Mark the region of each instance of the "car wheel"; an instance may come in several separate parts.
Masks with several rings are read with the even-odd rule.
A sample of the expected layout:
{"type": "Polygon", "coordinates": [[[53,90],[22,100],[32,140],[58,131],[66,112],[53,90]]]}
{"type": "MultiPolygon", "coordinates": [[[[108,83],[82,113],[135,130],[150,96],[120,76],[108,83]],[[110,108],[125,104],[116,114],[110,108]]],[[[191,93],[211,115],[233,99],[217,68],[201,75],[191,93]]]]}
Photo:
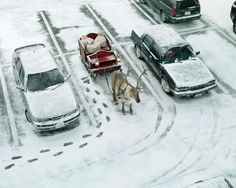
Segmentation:
{"type": "Polygon", "coordinates": [[[234,21],[233,26],[233,30],[236,35],[236,21],[234,21]]]}
{"type": "Polygon", "coordinates": [[[195,94],[189,94],[191,95],[188,97],[193,98],[195,97],[195,94]]]}
{"type": "Polygon", "coordinates": [[[141,51],[139,47],[136,45],[135,46],[135,52],[136,56],[140,59],[142,59],[141,51]]]}
{"type": "Polygon", "coordinates": [[[31,121],[29,117],[28,112],[29,111],[25,110],[25,116],[28,122],[31,123],[31,121]]]}
{"type": "Polygon", "coordinates": [[[160,17],[163,22],[167,23],[168,22],[168,18],[165,12],[161,11],[160,13],[160,17]]]}
{"type": "Polygon", "coordinates": [[[170,89],[168,81],[163,77],[161,79],[161,84],[162,88],[165,93],[170,94],[170,89]]]}

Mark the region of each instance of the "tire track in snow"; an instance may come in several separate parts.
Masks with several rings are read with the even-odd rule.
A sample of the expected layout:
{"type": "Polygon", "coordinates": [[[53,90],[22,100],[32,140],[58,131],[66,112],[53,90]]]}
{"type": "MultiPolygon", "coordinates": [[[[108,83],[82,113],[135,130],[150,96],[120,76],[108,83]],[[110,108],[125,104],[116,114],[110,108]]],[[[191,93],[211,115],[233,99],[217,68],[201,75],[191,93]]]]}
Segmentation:
{"type": "MultiPolygon", "coordinates": [[[[215,148],[220,139],[218,137],[214,139],[218,125],[217,112],[213,101],[211,101],[212,116],[213,122],[212,129],[209,134],[206,135],[209,137],[209,141],[215,140],[211,145],[209,144],[207,148],[209,148],[209,149],[205,149],[205,152],[195,157],[197,159],[192,160],[192,155],[195,155],[194,150],[195,147],[199,148],[199,145],[197,145],[197,141],[202,139],[200,138],[206,134],[201,135],[200,130],[199,130],[197,135],[195,137],[194,141],[186,154],[182,160],[175,166],[164,174],[165,179],[163,181],[163,176],[160,176],[152,180],[151,183],[154,187],[163,184],[167,183],[173,180],[186,175],[186,173],[189,174],[189,170],[191,169],[198,164],[201,159],[205,158],[207,154],[210,150],[209,150],[212,145],[214,149],[215,148]],[[182,166],[187,166],[182,169],[181,170],[182,166]],[[188,164],[189,162],[190,160],[190,164],[188,164]]],[[[146,184],[150,186],[150,182],[146,184]]],[[[210,159],[212,164],[213,163],[211,159],[210,159]]],[[[204,112],[201,114],[205,114],[204,112]]],[[[203,108],[206,109],[208,108],[203,108]]]]}

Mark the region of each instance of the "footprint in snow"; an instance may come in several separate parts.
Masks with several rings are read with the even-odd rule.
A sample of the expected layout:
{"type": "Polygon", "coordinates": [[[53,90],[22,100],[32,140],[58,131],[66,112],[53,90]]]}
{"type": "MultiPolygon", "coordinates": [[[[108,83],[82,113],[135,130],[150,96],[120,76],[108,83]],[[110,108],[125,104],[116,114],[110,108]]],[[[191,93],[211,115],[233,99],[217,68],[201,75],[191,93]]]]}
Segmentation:
{"type": "Polygon", "coordinates": [[[101,132],[95,137],[101,137],[103,134],[103,132],[101,132]]]}
{"type": "Polygon", "coordinates": [[[88,79],[87,75],[86,77],[82,77],[81,80],[83,80],[88,79]]]}
{"type": "Polygon", "coordinates": [[[45,153],[50,151],[50,149],[44,149],[40,150],[40,153],[45,153]]]}
{"type": "Polygon", "coordinates": [[[61,152],[58,152],[52,155],[55,156],[53,157],[61,155],[63,152],[64,151],[59,151],[61,152]]]}
{"type": "Polygon", "coordinates": [[[93,103],[96,104],[97,102],[95,98],[93,98],[93,103]]]}
{"type": "Polygon", "coordinates": [[[84,80],[83,83],[90,84],[90,80],[88,79],[89,80],[84,80]]]}
{"type": "Polygon", "coordinates": [[[96,127],[97,128],[99,129],[101,127],[102,123],[103,122],[99,122],[96,127]]]}
{"type": "Polygon", "coordinates": [[[36,158],[31,159],[27,160],[28,164],[29,163],[39,160],[36,158]]]}
{"type": "Polygon", "coordinates": [[[3,168],[6,170],[7,170],[13,167],[15,164],[11,164],[5,167],[3,168]]]}
{"type": "Polygon", "coordinates": [[[100,92],[96,90],[95,89],[95,93],[98,95],[100,95],[100,92]]]}
{"type": "Polygon", "coordinates": [[[108,122],[112,121],[111,120],[109,116],[106,116],[107,123],[108,122]]]}
{"type": "Polygon", "coordinates": [[[86,146],[87,145],[89,144],[87,143],[85,143],[81,145],[80,144],[79,148],[82,148],[86,146]]]}
{"type": "Polygon", "coordinates": [[[87,90],[85,91],[90,92],[90,89],[88,88],[85,89],[87,90]]]}
{"type": "Polygon", "coordinates": [[[14,156],[13,155],[12,160],[16,160],[22,158],[22,156],[14,156]]]}
{"type": "Polygon", "coordinates": [[[105,103],[102,103],[102,105],[106,108],[109,106],[105,103]]]}
{"type": "Polygon", "coordinates": [[[99,108],[97,109],[100,114],[102,114],[102,110],[99,108]]]}
{"type": "Polygon", "coordinates": [[[65,142],[63,146],[68,146],[73,144],[73,142],[66,142],[66,144],[65,142]]]}
{"type": "Polygon", "coordinates": [[[91,134],[87,134],[85,135],[81,136],[84,138],[86,138],[92,136],[91,134]]]}

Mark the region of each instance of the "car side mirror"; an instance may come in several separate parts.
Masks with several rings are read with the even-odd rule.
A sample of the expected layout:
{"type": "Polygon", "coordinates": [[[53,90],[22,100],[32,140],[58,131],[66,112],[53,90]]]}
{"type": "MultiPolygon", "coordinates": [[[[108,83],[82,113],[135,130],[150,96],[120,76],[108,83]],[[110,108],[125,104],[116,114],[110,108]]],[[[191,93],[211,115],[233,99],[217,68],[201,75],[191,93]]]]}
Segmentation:
{"type": "Polygon", "coordinates": [[[200,51],[198,51],[197,50],[196,55],[199,55],[200,53],[200,51]]]}

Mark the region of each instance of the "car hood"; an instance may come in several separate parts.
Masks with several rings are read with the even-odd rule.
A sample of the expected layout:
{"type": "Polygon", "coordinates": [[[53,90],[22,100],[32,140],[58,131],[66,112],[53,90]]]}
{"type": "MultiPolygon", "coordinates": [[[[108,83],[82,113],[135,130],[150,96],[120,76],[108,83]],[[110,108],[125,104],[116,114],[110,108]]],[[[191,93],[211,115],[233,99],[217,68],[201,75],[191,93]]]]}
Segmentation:
{"type": "Polygon", "coordinates": [[[77,104],[72,90],[68,83],[65,83],[53,89],[50,89],[38,92],[29,92],[25,93],[25,97],[28,105],[29,110],[33,117],[40,120],[44,120],[49,118],[61,116],[70,113],[77,108],[77,104]]]}
{"type": "Polygon", "coordinates": [[[165,69],[175,83],[177,87],[189,87],[201,85],[213,80],[214,80],[214,78],[210,71],[208,69],[199,58],[193,58],[195,59],[183,60],[184,61],[169,64],[165,64],[163,65],[165,69]]]}

